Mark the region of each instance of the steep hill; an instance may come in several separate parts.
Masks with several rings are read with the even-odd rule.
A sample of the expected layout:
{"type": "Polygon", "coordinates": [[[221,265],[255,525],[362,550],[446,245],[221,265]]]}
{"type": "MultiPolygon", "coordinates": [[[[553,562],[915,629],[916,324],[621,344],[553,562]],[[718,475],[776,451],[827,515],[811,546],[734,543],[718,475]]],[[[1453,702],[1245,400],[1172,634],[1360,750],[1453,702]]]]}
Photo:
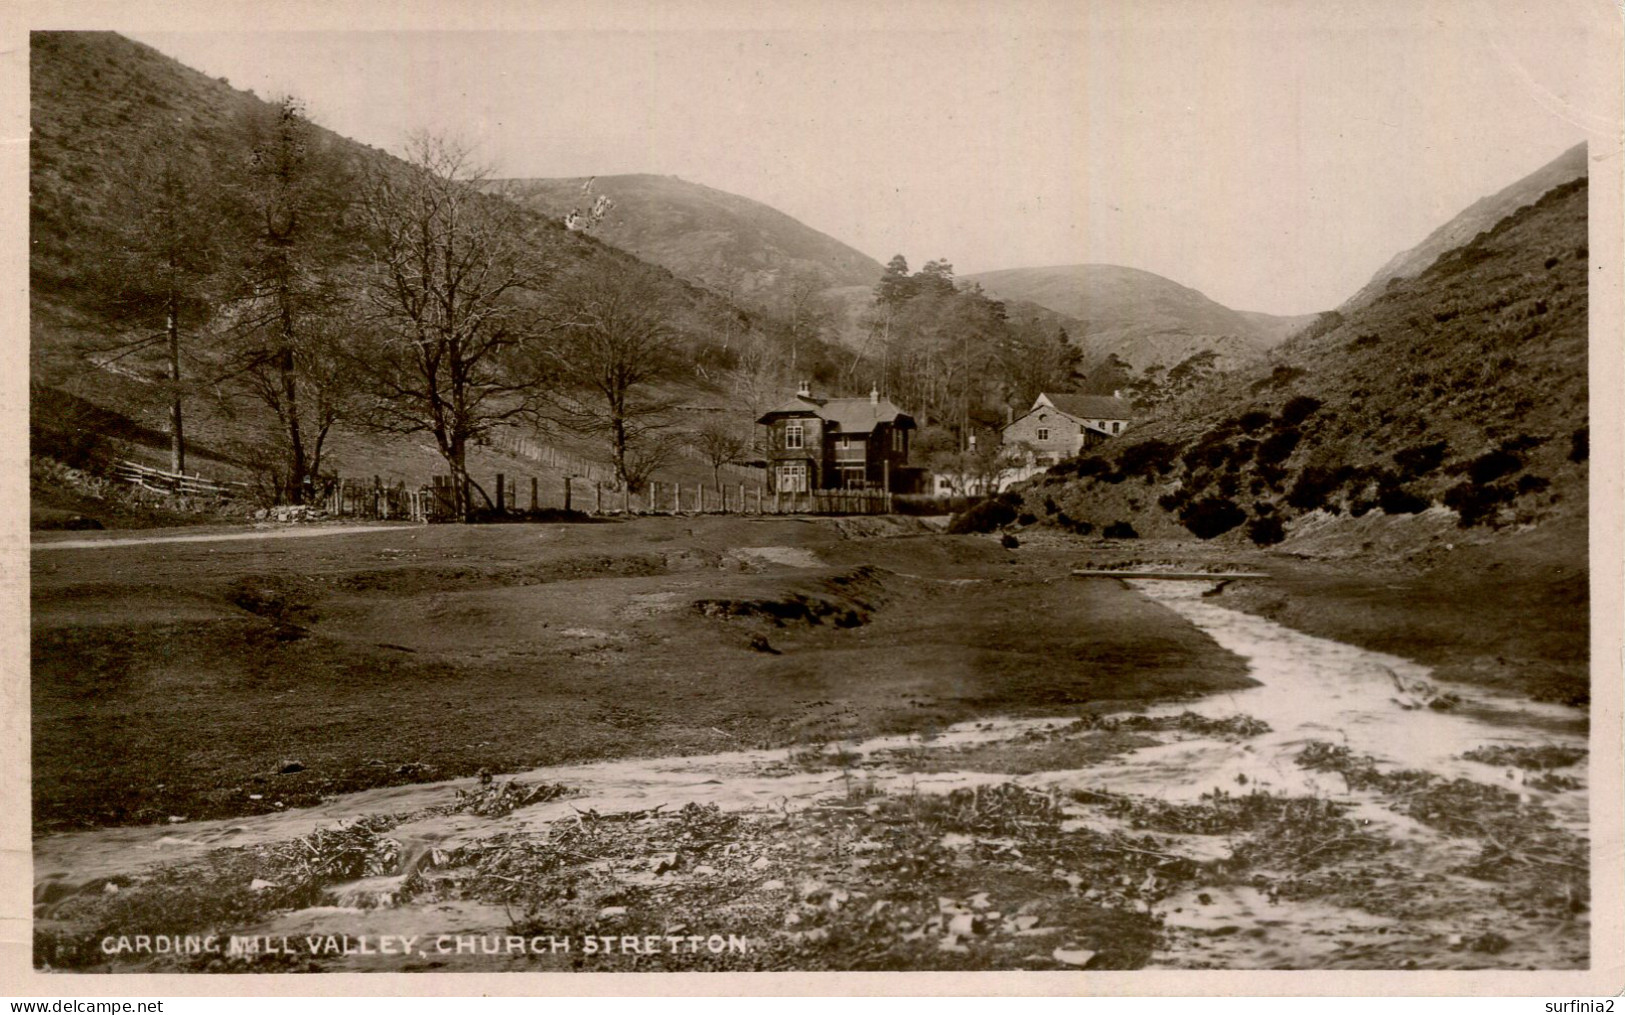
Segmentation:
{"type": "MultiPolygon", "coordinates": [[[[73,441],[75,434],[113,440],[117,455],[166,468],[169,426],[162,346],[122,356],[105,352],[131,337],[132,326],[109,301],[98,282],[122,241],[115,226],[131,212],[126,190],[155,139],[213,167],[244,158],[240,129],[250,112],[270,108],[260,98],[184,66],[148,46],[110,32],[41,32],[31,35],[30,239],[30,346],[31,420],[35,434],[73,441]]],[[[269,410],[250,399],[227,403],[201,369],[192,372],[186,419],[190,468],[218,479],[246,479],[246,457],[265,441],[269,410]]],[[[421,483],[444,469],[429,437],[381,435],[353,427],[335,432],[328,460],[345,474],[421,483]]],[[[538,213],[525,212],[525,237],[553,252],[561,263],[611,264],[631,262],[633,256],[538,213]]],[[[473,451],[469,465],[482,476],[537,474],[562,490],[562,472],[542,470],[534,459],[495,446],[525,447],[532,434],[501,434],[502,440],[473,451]]],[[[665,282],[685,312],[712,319],[739,312],[709,292],[666,275],[665,282]]],[[[321,130],[317,135],[348,163],[396,173],[403,165],[391,155],[321,130]]],[[[685,378],[671,394],[680,402],[713,405],[720,398],[697,378],[685,378]]],[[[353,239],[336,247],[335,264],[360,271],[360,252],[353,239]]],[[[563,439],[551,450],[607,459],[601,449],[563,439]]],[[[695,465],[695,478],[710,473],[695,465]]]]}
{"type": "Polygon", "coordinates": [[[1498,192],[1477,201],[1430,234],[1419,244],[1396,255],[1372,276],[1371,280],[1339,309],[1342,313],[1367,304],[1379,296],[1391,279],[1416,277],[1442,254],[1466,243],[1479,233],[1490,228],[1516,210],[1533,202],[1556,186],[1587,175],[1587,147],[1582,143],[1568,150],[1546,165],[1498,192]]]}
{"type": "Polygon", "coordinates": [[[1099,526],[1126,519],[1142,534],[1249,541],[1325,556],[1428,558],[1451,544],[1483,541],[1509,529],[1567,522],[1585,528],[1587,474],[1587,181],[1584,176],[1558,187],[1442,257],[1414,279],[1399,279],[1372,303],[1340,319],[1334,315],[1284,344],[1268,362],[1224,376],[1093,456],[1064,463],[1028,490],[1025,499],[1036,514],[1099,526]]]}
{"type": "Polygon", "coordinates": [[[1086,339],[1086,354],[1092,362],[1112,354],[1140,369],[1156,364],[1170,366],[1195,352],[1211,349],[1218,353],[1223,367],[1253,360],[1308,319],[1239,312],[1219,304],[1199,292],[1150,272],[1115,265],[1086,264],[1001,270],[965,276],[998,298],[1029,301],[1082,323],[1086,339]]]}
{"type": "MultiPolygon", "coordinates": [[[[595,231],[607,242],[691,280],[729,294],[752,295],[788,274],[809,273],[821,279],[825,287],[874,283],[883,269],[872,258],[763,203],[670,176],[640,174],[594,177],[590,194],[609,196],[614,207],[595,231]]],[[[592,201],[583,197],[584,178],[499,181],[521,199],[546,214],[559,217],[592,201]]]]}

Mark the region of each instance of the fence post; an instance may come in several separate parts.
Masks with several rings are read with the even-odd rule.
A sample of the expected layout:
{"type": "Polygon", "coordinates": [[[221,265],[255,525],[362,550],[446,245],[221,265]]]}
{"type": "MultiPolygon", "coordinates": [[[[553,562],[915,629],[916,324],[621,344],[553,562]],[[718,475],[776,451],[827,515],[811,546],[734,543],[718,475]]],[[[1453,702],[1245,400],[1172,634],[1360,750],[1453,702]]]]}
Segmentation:
{"type": "Polygon", "coordinates": [[[538,495],[539,489],[538,478],[534,476],[530,480],[530,511],[534,513],[538,510],[538,495]]]}
{"type": "Polygon", "coordinates": [[[601,514],[602,498],[602,491],[601,484],[595,480],[593,485],[594,493],[594,503],[593,514],[601,514]]]}
{"type": "Polygon", "coordinates": [[[631,513],[631,496],[630,483],[623,484],[623,509],[622,513],[629,516],[631,513]]]}
{"type": "Polygon", "coordinates": [[[738,483],[738,512],[743,515],[747,513],[746,494],[745,483],[738,483]]]}
{"type": "Polygon", "coordinates": [[[499,514],[505,513],[505,475],[497,472],[495,485],[496,487],[495,510],[499,514]]]}
{"type": "Polygon", "coordinates": [[[564,509],[567,513],[571,510],[572,496],[572,477],[567,474],[564,478],[564,509]]]}

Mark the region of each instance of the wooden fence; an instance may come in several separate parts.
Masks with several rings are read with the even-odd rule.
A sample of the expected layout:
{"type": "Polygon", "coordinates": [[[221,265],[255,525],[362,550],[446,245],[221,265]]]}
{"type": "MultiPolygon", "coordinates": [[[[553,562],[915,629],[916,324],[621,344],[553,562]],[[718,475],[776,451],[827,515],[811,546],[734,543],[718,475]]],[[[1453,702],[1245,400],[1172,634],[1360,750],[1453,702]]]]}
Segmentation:
{"type": "Polygon", "coordinates": [[[121,481],[159,494],[232,499],[248,495],[249,484],[237,482],[216,482],[194,474],[175,473],[149,467],[133,461],[121,460],[114,467],[115,476],[121,481]]]}
{"type": "MultiPolygon", "coordinates": [[[[720,489],[711,484],[655,481],[639,492],[601,482],[566,476],[561,502],[543,504],[536,477],[525,480],[498,473],[490,485],[470,486],[470,500],[478,509],[518,515],[550,508],[600,516],[727,514],[884,514],[893,510],[893,495],[881,491],[835,490],[775,494],[745,483],[725,484],[720,489]]],[[[377,476],[369,480],[337,479],[322,505],[332,516],[388,520],[395,519],[430,522],[453,521],[455,497],[450,477],[436,475],[430,485],[410,489],[403,482],[388,487],[377,476]]]]}

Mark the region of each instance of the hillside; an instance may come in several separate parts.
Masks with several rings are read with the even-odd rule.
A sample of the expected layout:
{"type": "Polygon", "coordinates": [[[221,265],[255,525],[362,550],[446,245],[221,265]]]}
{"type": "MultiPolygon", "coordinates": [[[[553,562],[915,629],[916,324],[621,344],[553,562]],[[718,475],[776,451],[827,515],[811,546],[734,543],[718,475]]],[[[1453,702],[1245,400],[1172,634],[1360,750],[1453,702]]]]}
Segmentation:
{"type": "Polygon", "coordinates": [[[1026,491],[1028,509],[1065,525],[1129,520],[1140,534],[1247,541],[1323,556],[1435,559],[1450,544],[1485,541],[1499,532],[1549,524],[1578,524],[1583,540],[1587,484],[1587,180],[1583,177],[1554,189],[1439,260],[1414,279],[1401,279],[1370,305],[1291,339],[1266,363],[1221,378],[1093,457],[1064,463],[1026,491]]]}
{"type": "Polygon", "coordinates": [[[1235,311],[1214,301],[1199,292],[1152,273],[1116,265],[1084,264],[994,271],[965,276],[998,298],[1029,301],[1082,323],[1088,359],[1095,362],[1112,354],[1141,370],[1152,365],[1171,366],[1195,352],[1211,349],[1219,354],[1221,367],[1253,360],[1299,327],[1307,319],[1235,311]]]}
{"type": "Polygon", "coordinates": [[[1339,308],[1342,313],[1363,306],[1378,298],[1391,279],[1416,277],[1442,254],[1466,243],[1479,233],[1490,228],[1516,210],[1533,202],[1556,186],[1587,175],[1587,147],[1582,143],[1566,151],[1546,165],[1498,192],[1478,200],[1430,234],[1419,244],[1396,255],[1372,276],[1371,280],[1339,308]]]}
{"type": "MultiPolygon", "coordinates": [[[[129,189],[156,143],[212,167],[243,159],[241,125],[252,112],[272,108],[260,98],[193,70],[145,45],[112,33],[34,33],[31,38],[30,261],[30,348],[31,418],[35,436],[57,450],[64,440],[110,440],[115,455],[166,468],[169,425],[161,346],[124,355],[108,352],[129,341],[134,326],[109,299],[101,282],[124,241],[117,227],[130,215],[129,189]]],[[[202,363],[188,363],[192,386],[186,405],[189,469],[222,480],[245,479],[271,425],[267,407],[251,398],[226,399],[227,387],[209,381],[202,363]]],[[[341,423],[325,450],[339,473],[418,483],[444,470],[428,434],[388,435],[341,423]]],[[[626,265],[633,257],[591,236],[568,232],[557,220],[529,211],[522,213],[524,239],[551,252],[555,264],[626,265]]],[[[545,497],[562,488],[562,471],[500,447],[535,438],[527,429],[470,451],[470,468],[487,481],[492,473],[540,476],[545,497]]],[[[659,272],[679,314],[712,321],[739,312],[715,295],[659,272]]],[[[381,151],[318,128],[316,136],[348,165],[398,173],[404,164],[381,151]]],[[[672,397],[688,405],[719,405],[720,396],[698,377],[679,379],[672,397]]],[[[77,492],[44,490],[35,485],[36,506],[47,513],[79,510],[77,492]]],[[[339,271],[365,270],[358,240],[350,236],[336,244],[331,256],[339,271]]],[[[559,438],[554,449],[602,460],[608,453],[581,441],[559,438]]],[[[698,462],[676,467],[686,478],[710,475],[698,462]]]]}
{"type": "MultiPolygon", "coordinates": [[[[594,177],[590,194],[609,196],[614,206],[595,231],[604,240],[687,279],[729,294],[751,295],[792,274],[811,273],[827,287],[873,283],[883,269],[874,259],[760,202],[670,176],[637,174],[594,177]]],[[[549,216],[560,217],[592,200],[583,201],[583,178],[498,181],[520,199],[549,216]]]]}

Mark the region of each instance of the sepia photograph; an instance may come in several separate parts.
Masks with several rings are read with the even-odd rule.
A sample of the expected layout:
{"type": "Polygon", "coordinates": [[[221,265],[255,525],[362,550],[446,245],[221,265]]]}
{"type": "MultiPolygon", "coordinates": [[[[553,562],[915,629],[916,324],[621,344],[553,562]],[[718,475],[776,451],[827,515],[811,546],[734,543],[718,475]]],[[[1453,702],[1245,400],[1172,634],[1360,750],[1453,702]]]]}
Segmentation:
{"type": "Polygon", "coordinates": [[[289,973],[1082,973],[1064,991],[1168,971],[1573,972],[1609,967],[1620,850],[1617,514],[1592,486],[1595,389],[1598,468],[1617,468],[1618,321],[1619,11],[1608,3],[1095,0],[1000,7],[946,2],[680,6],[627,13],[525,4],[411,20],[266,11],[28,23],[10,57],[26,63],[26,287],[27,429],[26,534],[18,469],[14,700],[21,788],[7,800],[32,897],[29,975],[227,974],[252,985],[289,973]]]}

